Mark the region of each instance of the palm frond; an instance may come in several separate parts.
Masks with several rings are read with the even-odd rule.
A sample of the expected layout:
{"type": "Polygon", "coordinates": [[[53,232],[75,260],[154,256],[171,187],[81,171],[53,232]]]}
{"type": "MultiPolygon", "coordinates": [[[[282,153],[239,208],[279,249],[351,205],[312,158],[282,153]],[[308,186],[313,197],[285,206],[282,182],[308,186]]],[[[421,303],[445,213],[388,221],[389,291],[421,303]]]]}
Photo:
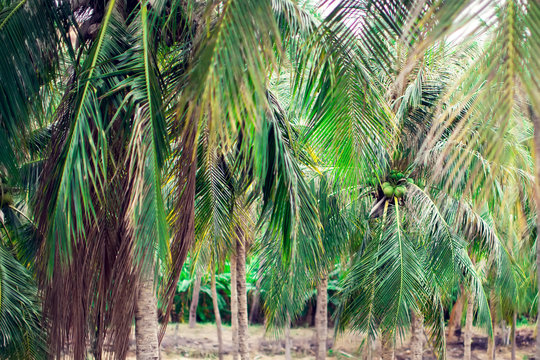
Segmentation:
{"type": "Polygon", "coordinates": [[[123,83],[119,84],[119,88],[128,87],[130,91],[125,98],[134,109],[131,139],[128,148],[128,162],[129,176],[132,182],[129,201],[130,205],[129,214],[133,214],[128,221],[133,229],[136,258],[147,263],[153,263],[154,250],[158,250],[158,258],[168,267],[171,260],[166,212],[162,194],[162,181],[161,172],[169,152],[165,119],[161,97],[161,91],[156,64],[154,59],[151,28],[147,5],[143,5],[138,16],[131,25],[130,31],[134,36],[137,45],[133,47],[132,59],[125,65],[125,71],[131,75],[123,83]]]}
{"type": "Polygon", "coordinates": [[[5,246],[0,243],[0,356],[7,359],[47,359],[47,351],[44,330],[41,323],[41,305],[37,295],[38,293],[35,281],[29,271],[19,263],[5,246]]]}
{"type": "Polygon", "coordinates": [[[104,187],[107,170],[107,158],[106,151],[108,144],[106,137],[107,119],[103,116],[99,101],[99,77],[109,70],[102,61],[118,54],[118,42],[110,33],[114,20],[115,0],[109,3],[107,12],[103,19],[99,35],[83,65],[80,83],[74,84],[74,96],[68,95],[65,99],[66,104],[60,107],[58,115],[61,121],[52,141],[52,149],[43,173],[37,206],[38,210],[38,223],[43,234],[47,235],[50,240],[46,242],[47,272],[52,273],[55,256],[59,256],[59,260],[65,263],[69,262],[73,245],[86,236],[86,223],[95,221],[95,212],[99,202],[103,200],[104,187]]]}
{"type": "Polygon", "coordinates": [[[332,28],[327,28],[323,22],[320,33],[313,34],[312,39],[299,54],[294,75],[293,88],[295,113],[308,128],[305,135],[311,145],[320,153],[324,152],[326,158],[331,160],[331,165],[344,180],[350,185],[356,184],[361,180],[358,178],[374,169],[386,167],[387,157],[383,147],[388,145],[393,126],[391,114],[379,89],[375,84],[370,68],[362,59],[363,51],[356,41],[356,36],[350,29],[339,27],[343,34],[332,28]]]}
{"type": "Polygon", "coordinates": [[[362,331],[373,337],[380,331],[386,333],[395,334],[399,331],[404,331],[410,323],[409,308],[418,310],[417,299],[424,291],[422,284],[424,273],[423,266],[414,249],[412,243],[402,228],[402,219],[396,202],[396,206],[387,207],[386,215],[379,225],[376,234],[370,238],[370,242],[361,256],[356,258],[343,283],[343,302],[340,308],[338,320],[340,329],[347,327],[357,331],[362,331]]]}
{"type": "Polygon", "coordinates": [[[225,258],[233,243],[231,233],[233,229],[234,193],[232,174],[225,157],[217,154],[217,149],[207,149],[204,135],[199,144],[199,169],[197,173],[195,203],[195,235],[198,240],[195,244],[192,254],[196,260],[199,254],[204,253],[207,260],[203,262],[208,264],[210,259],[220,260],[225,258]],[[206,151],[211,151],[211,154],[205,154],[206,151]]]}
{"type": "Polygon", "coordinates": [[[59,23],[59,17],[63,13],[46,1],[37,0],[33,1],[22,0],[18,1],[5,0],[0,3],[0,41],[3,45],[1,50],[0,73],[0,122],[1,126],[0,137],[2,141],[2,156],[0,156],[0,164],[9,168],[11,172],[16,171],[16,160],[20,158],[20,153],[14,149],[21,145],[23,137],[28,135],[28,131],[34,121],[40,121],[44,109],[40,98],[41,86],[51,83],[58,67],[60,48],[60,40],[59,36],[64,30],[59,23]]]}
{"type": "Polygon", "coordinates": [[[298,236],[304,236],[317,240],[319,236],[320,225],[315,200],[305,178],[305,173],[300,167],[298,156],[290,146],[295,140],[295,135],[291,130],[288,120],[276,99],[272,94],[268,92],[269,102],[272,107],[263,124],[260,134],[255,140],[258,154],[264,154],[260,157],[255,157],[255,173],[257,179],[265,179],[260,186],[263,198],[262,216],[260,222],[268,217],[266,236],[273,238],[281,238],[281,245],[284,257],[288,259],[294,249],[298,236]]]}
{"type": "Polygon", "coordinates": [[[269,107],[266,95],[267,75],[276,63],[274,51],[281,48],[280,39],[270,3],[253,0],[226,1],[219,9],[211,5],[205,12],[204,27],[199,30],[200,41],[197,46],[185,79],[186,83],[177,107],[177,116],[179,120],[185,118],[198,123],[208,121],[210,130],[209,141],[212,147],[219,139],[230,146],[235,141],[240,124],[237,119],[247,119],[245,126],[252,128],[258,126],[269,107]]]}

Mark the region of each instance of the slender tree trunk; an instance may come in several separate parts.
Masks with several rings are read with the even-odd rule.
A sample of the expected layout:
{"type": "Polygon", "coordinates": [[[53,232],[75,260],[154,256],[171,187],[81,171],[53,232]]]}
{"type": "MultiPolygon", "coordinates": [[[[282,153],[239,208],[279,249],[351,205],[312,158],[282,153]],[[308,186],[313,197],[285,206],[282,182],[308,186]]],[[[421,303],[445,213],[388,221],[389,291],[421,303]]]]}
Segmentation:
{"type": "Polygon", "coordinates": [[[291,360],[292,358],[292,343],[290,334],[291,322],[290,314],[288,312],[287,314],[287,323],[285,329],[285,359],[287,360],[291,360]]]}
{"type": "Polygon", "coordinates": [[[248,332],[248,313],[247,298],[246,275],[246,251],[245,236],[242,240],[237,242],[237,284],[238,306],[238,349],[241,360],[249,360],[248,332]]]}
{"type": "Polygon", "coordinates": [[[464,333],[464,360],[471,360],[472,333],[473,328],[474,306],[474,299],[472,293],[469,293],[467,304],[466,317],[466,321],[464,333]]]}
{"type": "Polygon", "coordinates": [[[488,343],[487,356],[488,360],[494,360],[495,358],[496,350],[495,337],[496,315],[495,298],[495,294],[493,290],[491,290],[489,302],[489,308],[491,316],[492,322],[492,327],[493,335],[492,337],[488,337],[488,343]]]}
{"type": "Polygon", "coordinates": [[[372,357],[373,353],[374,342],[369,335],[366,335],[365,341],[365,345],[362,357],[363,360],[372,360],[373,356],[372,357]]]}
{"type": "Polygon", "coordinates": [[[201,285],[202,276],[200,272],[197,270],[196,272],[194,285],[193,287],[192,300],[190,305],[189,322],[189,328],[195,328],[196,324],[196,316],[198,304],[201,285]]]}
{"type": "Polygon", "coordinates": [[[365,350],[363,353],[362,360],[381,360],[382,358],[382,347],[381,336],[375,337],[377,338],[371,338],[368,334],[365,339],[366,343],[365,350]]]}
{"type": "Polygon", "coordinates": [[[500,323],[501,328],[502,344],[503,346],[507,346],[510,345],[511,327],[510,325],[510,327],[507,325],[505,320],[502,320],[501,325],[500,323]]]}
{"type": "MultiPolygon", "coordinates": [[[[540,119],[531,106],[529,106],[530,116],[534,126],[534,135],[535,161],[535,187],[534,196],[536,207],[536,217],[537,229],[540,229],[540,119]]],[[[540,231],[537,231],[536,246],[536,257],[537,279],[540,279],[540,231]]],[[[540,359],[540,334],[540,322],[537,318],[536,331],[537,334],[536,339],[536,346],[535,359],[540,359]]],[[[540,301],[538,301],[538,316],[540,319],[540,301]]],[[[537,281],[538,285],[538,293],[540,296],[540,281],[537,281]]]]}
{"type": "Polygon", "coordinates": [[[160,358],[158,339],[158,322],[156,301],[153,283],[153,274],[150,272],[146,272],[141,275],[136,303],[135,316],[136,360],[156,360],[160,358]]]}
{"type": "Polygon", "coordinates": [[[411,313],[411,349],[412,355],[411,360],[422,360],[423,352],[423,339],[424,333],[423,318],[422,314],[418,313],[418,314],[413,311],[411,313]]]}
{"type": "Polygon", "coordinates": [[[213,306],[216,325],[217,330],[218,346],[218,352],[219,360],[223,360],[223,335],[221,317],[218,302],[218,300],[216,283],[216,279],[215,268],[212,264],[211,275],[211,289],[213,306]]]}
{"type": "Polygon", "coordinates": [[[461,286],[461,293],[453,307],[451,311],[448,323],[448,331],[447,342],[450,343],[457,342],[458,340],[456,335],[456,331],[460,325],[462,316],[463,306],[465,294],[464,290],[461,286]]]}
{"type": "Polygon", "coordinates": [[[316,360],[323,360],[326,358],[327,350],[326,346],[327,340],[327,306],[328,276],[329,275],[325,274],[317,285],[317,290],[316,323],[316,360]]]}
{"type": "Polygon", "coordinates": [[[381,359],[384,360],[394,360],[394,346],[392,336],[392,334],[383,334],[381,338],[381,359]]]}
{"type": "Polygon", "coordinates": [[[238,313],[237,274],[237,260],[236,247],[230,257],[231,288],[231,329],[232,333],[233,355],[233,359],[237,359],[238,355],[238,313]]]}
{"type": "Polygon", "coordinates": [[[514,310],[513,315],[511,333],[512,343],[511,356],[511,360],[515,360],[516,358],[516,348],[517,344],[516,343],[516,334],[517,316],[517,312],[518,311],[514,310]]]}
{"type": "Polygon", "coordinates": [[[370,356],[371,356],[369,360],[382,360],[383,358],[383,338],[381,334],[374,339],[373,340],[371,346],[371,351],[370,356]]]}

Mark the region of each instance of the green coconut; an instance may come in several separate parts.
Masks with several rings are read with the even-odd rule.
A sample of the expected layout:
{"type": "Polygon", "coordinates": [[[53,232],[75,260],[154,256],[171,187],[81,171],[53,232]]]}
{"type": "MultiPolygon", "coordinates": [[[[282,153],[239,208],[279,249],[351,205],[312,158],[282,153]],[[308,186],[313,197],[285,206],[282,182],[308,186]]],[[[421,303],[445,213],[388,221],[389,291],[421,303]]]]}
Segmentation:
{"type": "Polygon", "coordinates": [[[398,180],[399,179],[400,179],[404,177],[404,174],[402,172],[398,172],[396,175],[398,180]]]}
{"type": "Polygon", "coordinates": [[[382,183],[381,187],[383,190],[386,186],[387,187],[392,185],[388,182],[383,182],[385,183],[382,183]]]}
{"type": "Polygon", "coordinates": [[[407,182],[411,184],[414,184],[414,180],[411,178],[407,178],[407,182]]]}
{"type": "Polygon", "coordinates": [[[400,198],[404,196],[406,192],[406,188],[403,186],[399,186],[395,189],[394,193],[397,198],[400,198]]]}
{"type": "Polygon", "coordinates": [[[391,197],[394,195],[394,189],[393,187],[389,185],[390,186],[383,187],[383,192],[385,196],[390,198],[391,197]]]}

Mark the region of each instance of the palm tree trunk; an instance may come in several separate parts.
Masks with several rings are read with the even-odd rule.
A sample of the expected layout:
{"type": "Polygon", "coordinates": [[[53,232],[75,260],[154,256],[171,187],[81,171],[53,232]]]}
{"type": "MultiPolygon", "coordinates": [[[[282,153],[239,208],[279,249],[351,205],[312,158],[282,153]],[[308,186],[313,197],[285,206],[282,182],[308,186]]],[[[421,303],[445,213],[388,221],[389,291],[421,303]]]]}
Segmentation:
{"type": "MultiPolygon", "coordinates": [[[[534,133],[535,163],[535,185],[534,198],[536,206],[536,217],[537,229],[540,229],[540,119],[534,111],[531,105],[529,106],[530,116],[534,126],[534,133]]],[[[537,231],[536,246],[536,257],[537,279],[540,279],[540,231],[537,231]]],[[[535,359],[540,359],[540,336],[536,335],[536,346],[535,359]]],[[[538,335],[540,332],[540,321],[537,320],[536,329],[538,335]]],[[[540,319],[540,301],[538,301],[538,316],[540,319]]],[[[538,293],[540,296],[540,281],[538,281],[538,293]]]]}
{"type": "Polygon", "coordinates": [[[238,350],[241,360],[249,360],[248,331],[248,313],[247,298],[246,275],[246,251],[245,236],[243,241],[238,241],[237,244],[237,284],[238,306],[238,350]]]}
{"type": "Polygon", "coordinates": [[[189,322],[189,328],[195,328],[196,324],[196,314],[198,305],[202,276],[200,272],[196,271],[195,279],[192,296],[192,300],[190,305],[189,322]]]}
{"type": "Polygon", "coordinates": [[[291,322],[290,314],[288,312],[287,314],[287,321],[285,329],[285,359],[287,360],[291,360],[292,358],[292,343],[290,334],[291,322]]]}
{"type": "Polygon", "coordinates": [[[218,352],[219,360],[223,360],[223,335],[221,317],[218,302],[216,283],[215,267],[212,264],[211,275],[211,289],[213,306],[217,331],[218,345],[218,352]]]}
{"type": "Polygon", "coordinates": [[[136,348],[136,360],[156,360],[160,358],[158,339],[158,324],[157,309],[153,283],[153,274],[144,272],[141,276],[139,283],[138,295],[136,300],[135,309],[135,326],[136,348]]]}
{"type": "Polygon", "coordinates": [[[464,360],[471,360],[471,356],[472,334],[473,321],[474,311],[474,299],[472,293],[469,292],[466,314],[466,321],[464,333],[464,360]]]}
{"type": "Polygon", "coordinates": [[[516,335],[517,315],[517,311],[514,309],[513,315],[511,332],[512,342],[511,356],[511,360],[515,360],[516,358],[516,348],[517,344],[516,343],[516,335]]]}
{"type": "Polygon", "coordinates": [[[451,311],[448,323],[448,331],[447,342],[450,343],[457,342],[456,330],[457,330],[461,323],[461,322],[465,293],[462,287],[461,289],[461,293],[454,305],[451,311]]]}
{"type": "Polygon", "coordinates": [[[328,277],[325,273],[321,280],[317,285],[317,292],[316,323],[316,344],[317,348],[316,356],[316,360],[323,360],[326,358],[327,350],[326,346],[327,338],[327,301],[328,281],[328,277]]]}
{"type": "Polygon", "coordinates": [[[369,335],[366,335],[365,342],[364,350],[362,356],[362,360],[372,360],[373,358],[373,350],[375,342],[369,335]]]}
{"type": "Polygon", "coordinates": [[[488,337],[488,343],[487,356],[488,360],[494,360],[495,358],[496,351],[495,336],[496,316],[495,299],[495,294],[493,290],[491,290],[489,302],[489,308],[491,316],[492,321],[492,325],[493,335],[494,336],[488,337]]]}
{"type": "Polygon", "coordinates": [[[235,248],[230,257],[231,288],[231,326],[232,338],[233,352],[232,350],[233,359],[237,359],[238,355],[238,305],[237,282],[237,259],[236,250],[235,248]]]}
{"type": "Polygon", "coordinates": [[[411,314],[411,348],[412,355],[411,360],[422,360],[423,350],[423,337],[424,335],[423,318],[422,314],[412,311],[411,314]]]}

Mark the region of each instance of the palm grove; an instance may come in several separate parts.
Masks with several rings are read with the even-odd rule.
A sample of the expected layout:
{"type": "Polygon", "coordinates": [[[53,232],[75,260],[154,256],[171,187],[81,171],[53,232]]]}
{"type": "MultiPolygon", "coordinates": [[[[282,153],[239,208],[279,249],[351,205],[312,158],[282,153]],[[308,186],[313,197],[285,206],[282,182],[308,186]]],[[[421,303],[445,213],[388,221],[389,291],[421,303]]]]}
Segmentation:
{"type": "Polygon", "coordinates": [[[392,359],[398,338],[410,332],[413,359],[421,359],[423,346],[445,359],[446,340],[465,311],[465,358],[471,359],[471,325],[482,326],[490,337],[489,357],[494,358],[493,330],[504,320],[515,328],[518,315],[536,322],[538,285],[540,242],[536,242],[540,185],[540,117],[540,5],[534,1],[356,0],[324,1],[266,0],[138,0],[0,0],[0,356],[12,359],[125,357],[134,323],[138,359],[159,359],[159,342],[178,301],[179,278],[189,271],[194,277],[191,318],[193,322],[202,277],[208,276],[222,358],[224,343],[233,342],[236,356],[249,359],[247,263],[255,267],[256,293],[267,327],[286,334],[316,293],[316,357],[323,360],[327,354],[329,282],[333,301],[332,316],[336,332],[356,331],[366,335],[364,351],[368,356],[374,342],[382,343],[382,358],[392,359]],[[230,271],[229,298],[233,340],[221,336],[219,273],[230,271]],[[444,311],[451,312],[447,325],[444,311]]]}

